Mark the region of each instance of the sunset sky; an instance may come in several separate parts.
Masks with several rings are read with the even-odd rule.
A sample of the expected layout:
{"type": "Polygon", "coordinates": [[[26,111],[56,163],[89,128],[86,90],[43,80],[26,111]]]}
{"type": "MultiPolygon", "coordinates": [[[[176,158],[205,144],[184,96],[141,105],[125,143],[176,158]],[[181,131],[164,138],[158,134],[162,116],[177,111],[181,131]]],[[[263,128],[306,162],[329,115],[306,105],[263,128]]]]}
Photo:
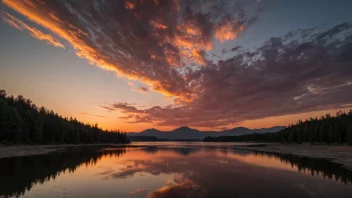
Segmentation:
{"type": "Polygon", "coordinates": [[[74,1],[56,0],[0,0],[0,88],[15,96],[20,94],[30,99],[39,106],[43,106],[64,116],[75,117],[82,122],[97,123],[104,129],[118,129],[130,132],[137,132],[149,128],[168,130],[183,126],[206,130],[219,130],[242,126],[250,128],[261,128],[294,123],[298,120],[329,113],[334,114],[337,110],[349,111],[352,105],[352,0],[346,0],[202,0],[118,0],[114,1],[98,0],[74,1]]]}

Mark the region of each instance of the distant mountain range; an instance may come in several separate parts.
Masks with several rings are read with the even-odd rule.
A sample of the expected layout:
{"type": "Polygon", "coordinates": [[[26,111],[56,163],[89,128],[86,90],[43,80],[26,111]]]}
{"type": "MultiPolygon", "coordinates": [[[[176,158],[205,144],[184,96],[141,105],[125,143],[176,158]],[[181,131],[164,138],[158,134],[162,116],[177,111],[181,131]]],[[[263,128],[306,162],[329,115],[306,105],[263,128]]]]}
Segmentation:
{"type": "Polygon", "coordinates": [[[250,129],[243,127],[239,127],[227,130],[219,131],[220,132],[214,131],[201,131],[187,127],[184,126],[173,130],[171,131],[162,131],[155,129],[154,128],[145,130],[141,132],[130,132],[126,135],[131,136],[153,136],[158,138],[159,139],[202,139],[206,137],[207,136],[235,136],[255,133],[276,132],[284,128],[282,127],[284,126],[275,126],[270,128],[254,129],[250,129]]]}

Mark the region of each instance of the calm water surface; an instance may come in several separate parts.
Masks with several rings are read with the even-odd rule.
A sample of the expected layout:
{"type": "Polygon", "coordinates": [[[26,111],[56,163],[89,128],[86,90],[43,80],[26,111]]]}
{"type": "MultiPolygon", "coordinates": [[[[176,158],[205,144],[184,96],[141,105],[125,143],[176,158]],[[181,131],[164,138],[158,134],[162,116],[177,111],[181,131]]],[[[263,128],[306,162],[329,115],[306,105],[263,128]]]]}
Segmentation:
{"type": "Polygon", "coordinates": [[[207,143],[139,143],[134,145],[143,147],[123,148],[114,148],[75,150],[47,155],[0,159],[0,197],[38,197],[111,198],[123,197],[134,198],[201,198],[219,198],[234,197],[238,198],[265,197],[295,198],[314,197],[352,198],[352,172],[328,161],[319,159],[303,158],[287,155],[278,155],[237,150],[233,149],[237,144],[207,143]]]}

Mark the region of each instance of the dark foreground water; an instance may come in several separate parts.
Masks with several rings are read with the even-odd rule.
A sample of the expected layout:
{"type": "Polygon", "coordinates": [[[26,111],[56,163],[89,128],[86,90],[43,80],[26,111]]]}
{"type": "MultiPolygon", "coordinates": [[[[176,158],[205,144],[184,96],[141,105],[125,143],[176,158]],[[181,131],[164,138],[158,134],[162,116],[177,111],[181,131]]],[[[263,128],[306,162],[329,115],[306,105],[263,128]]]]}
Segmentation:
{"type": "Polygon", "coordinates": [[[108,148],[102,149],[94,148],[37,156],[0,159],[0,197],[43,197],[102,198],[118,198],[122,197],[135,198],[191,198],[195,197],[214,198],[234,197],[239,198],[262,197],[294,198],[315,197],[352,198],[352,172],[345,169],[340,166],[321,159],[302,158],[293,156],[250,152],[228,149],[229,144],[173,143],[154,143],[142,148],[108,148]]]}

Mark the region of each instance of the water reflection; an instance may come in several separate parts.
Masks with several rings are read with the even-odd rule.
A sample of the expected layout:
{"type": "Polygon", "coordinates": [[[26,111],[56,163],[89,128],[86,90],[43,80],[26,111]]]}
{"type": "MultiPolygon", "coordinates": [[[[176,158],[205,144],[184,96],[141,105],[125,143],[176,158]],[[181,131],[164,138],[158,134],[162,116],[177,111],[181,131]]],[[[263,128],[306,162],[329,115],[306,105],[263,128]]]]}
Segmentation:
{"type": "Polygon", "coordinates": [[[77,168],[84,166],[94,166],[103,158],[108,156],[111,157],[118,157],[122,155],[127,151],[124,148],[116,150],[101,150],[97,151],[97,148],[92,148],[88,150],[77,150],[70,152],[63,152],[46,155],[42,155],[26,157],[20,157],[1,159],[0,162],[0,193],[1,197],[9,197],[13,196],[18,197],[25,194],[26,191],[30,191],[33,186],[37,184],[43,184],[51,180],[54,180],[62,174],[73,174],[77,168]]]}
{"type": "Polygon", "coordinates": [[[306,158],[288,155],[282,155],[226,149],[222,146],[188,145],[150,145],[139,148],[113,148],[82,150],[30,157],[10,158],[0,160],[0,197],[51,197],[55,196],[62,197],[138,197],[159,198],[166,197],[170,198],[177,197],[256,197],[260,195],[264,197],[350,197],[352,190],[352,172],[338,165],[325,160],[306,158]]]}
{"type": "Polygon", "coordinates": [[[259,155],[263,157],[272,157],[276,160],[280,160],[281,163],[285,163],[286,165],[290,165],[292,169],[297,171],[301,173],[305,173],[310,174],[313,176],[317,175],[327,179],[338,181],[345,184],[352,184],[352,171],[344,168],[340,165],[335,163],[332,163],[326,160],[322,159],[315,159],[306,157],[302,157],[291,155],[286,155],[280,154],[259,152],[255,152],[254,151],[255,155],[259,155]]]}

